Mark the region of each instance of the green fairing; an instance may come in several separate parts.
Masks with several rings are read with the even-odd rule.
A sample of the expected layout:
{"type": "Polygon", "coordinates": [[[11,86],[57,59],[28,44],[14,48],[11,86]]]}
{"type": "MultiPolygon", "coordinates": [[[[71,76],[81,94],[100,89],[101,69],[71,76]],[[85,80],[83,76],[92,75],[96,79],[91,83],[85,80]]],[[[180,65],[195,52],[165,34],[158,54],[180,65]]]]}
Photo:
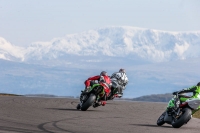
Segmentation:
{"type": "Polygon", "coordinates": [[[190,98],[180,97],[180,101],[183,102],[184,102],[190,98]]]}
{"type": "MultiPolygon", "coordinates": [[[[193,96],[191,98],[187,98],[181,97],[180,100],[182,102],[184,102],[189,99],[194,98],[200,98],[200,86],[193,86],[191,87],[186,89],[185,91],[188,92],[193,92],[193,96]]],[[[195,112],[200,109],[200,105],[196,111],[193,111],[195,112]]]]}
{"type": "Polygon", "coordinates": [[[167,108],[171,108],[175,106],[174,103],[174,99],[171,99],[168,104],[167,108]]]}
{"type": "Polygon", "coordinates": [[[95,84],[90,88],[89,92],[90,91],[95,87],[101,85],[99,84],[95,84]]]}
{"type": "MultiPolygon", "coordinates": [[[[98,86],[100,86],[100,84],[95,84],[90,88],[89,92],[90,91],[94,88],[98,86]]],[[[102,91],[100,94],[104,94],[105,93],[103,88],[102,91]]]]}

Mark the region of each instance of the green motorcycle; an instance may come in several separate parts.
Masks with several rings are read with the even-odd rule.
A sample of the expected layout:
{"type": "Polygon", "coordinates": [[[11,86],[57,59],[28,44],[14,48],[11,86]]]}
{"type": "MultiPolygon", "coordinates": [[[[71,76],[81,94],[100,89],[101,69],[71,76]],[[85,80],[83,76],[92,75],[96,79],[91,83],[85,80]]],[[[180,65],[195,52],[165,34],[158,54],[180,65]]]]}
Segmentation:
{"type": "Polygon", "coordinates": [[[181,103],[180,98],[181,97],[191,98],[189,97],[184,95],[178,94],[178,91],[175,95],[174,93],[174,98],[171,99],[168,104],[167,109],[162,115],[158,118],[157,123],[158,126],[161,126],[166,123],[172,125],[172,127],[177,128],[179,128],[188,122],[192,118],[192,114],[200,108],[200,99],[196,98],[193,98],[186,100],[186,102],[181,103]]]}

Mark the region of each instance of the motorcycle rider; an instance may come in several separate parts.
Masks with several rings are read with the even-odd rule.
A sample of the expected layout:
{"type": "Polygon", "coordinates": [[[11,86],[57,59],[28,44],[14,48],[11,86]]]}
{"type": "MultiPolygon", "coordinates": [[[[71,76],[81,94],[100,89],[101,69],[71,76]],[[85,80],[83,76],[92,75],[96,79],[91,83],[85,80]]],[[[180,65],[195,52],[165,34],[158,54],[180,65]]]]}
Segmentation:
{"type": "Polygon", "coordinates": [[[123,96],[123,92],[121,91],[125,90],[126,86],[128,83],[128,77],[127,77],[125,69],[120,68],[122,69],[118,70],[120,71],[118,72],[113,73],[111,77],[112,85],[111,90],[112,94],[110,95],[114,95],[116,94],[118,97],[122,97],[123,96]],[[117,89],[117,92],[115,93],[114,90],[115,89],[117,89]]]}
{"type": "MultiPolygon", "coordinates": [[[[190,97],[180,97],[180,101],[183,102],[187,101],[189,99],[196,99],[196,98],[200,99],[200,82],[198,82],[197,85],[184,89],[180,91],[174,92],[173,93],[174,96],[177,92],[179,94],[183,93],[187,93],[191,92],[194,94],[190,97]]],[[[198,109],[199,111],[200,107],[200,105],[198,109]]]]}
{"type": "Polygon", "coordinates": [[[184,93],[193,92],[193,96],[189,97],[190,98],[182,97],[180,98],[181,102],[184,102],[189,99],[194,98],[199,98],[200,100],[200,82],[198,82],[196,86],[193,86],[189,88],[187,88],[177,92],[173,92],[173,95],[177,93],[179,94],[184,93]]]}
{"type": "MultiPolygon", "coordinates": [[[[95,75],[97,76],[90,77],[84,82],[85,86],[85,90],[82,92],[89,92],[91,87],[92,87],[92,85],[96,83],[103,82],[110,83],[110,78],[107,73],[106,71],[103,71],[99,74],[101,75],[95,75]]],[[[101,105],[103,106],[107,103],[105,102],[107,99],[106,100],[103,93],[102,96],[98,98],[97,97],[97,101],[95,105],[93,105],[93,107],[97,107],[101,105]]],[[[108,85],[109,87],[110,90],[110,86],[111,86],[110,84],[108,85]]],[[[80,104],[81,106],[81,103],[80,104]]]]}
{"type": "Polygon", "coordinates": [[[110,79],[106,71],[103,71],[99,74],[101,75],[95,75],[97,76],[90,77],[84,82],[85,86],[85,92],[88,92],[91,86],[96,82],[98,82],[102,80],[106,80],[104,81],[110,80],[110,79]]]}

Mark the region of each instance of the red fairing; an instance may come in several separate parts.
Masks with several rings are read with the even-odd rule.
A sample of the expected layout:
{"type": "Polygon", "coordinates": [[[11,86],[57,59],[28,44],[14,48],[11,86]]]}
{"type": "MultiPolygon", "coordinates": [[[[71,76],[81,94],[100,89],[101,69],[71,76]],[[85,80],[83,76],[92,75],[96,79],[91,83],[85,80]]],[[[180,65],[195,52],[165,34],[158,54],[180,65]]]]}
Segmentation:
{"type": "Polygon", "coordinates": [[[111,82],[110,77],[106,76],[103,76],[105,82],[101,83],[100,83],[103,87],[104,85],[104,92],[105,90],[107,97],[109,95],[111,91],[110,88],[110,84],[111,82]]]}
{"type": "Polygon", "coordinates": [[[106,83],[109,84],[111,83],[110,77],[106,76],[103,76],[106,83]]]}
{"type": "Polygon", "coordinates": [[[108,97],[111,91],[111,90],[107,88],[105,89],[106,95],[108,97]]]}
{"type": "Polygon", "coordinates": [[[105,90],[107,97],[109,95],[111,91],[107,83],[99,83],[104,87],[104,92],[105,90]]]}
{"type": "Polygon", "coordinates": [[[185,102],[179,105],[180,109],[181,108],[187,105],[189,103],[185,102]]]}
{"type": "Polygon", "coordinates": [[[105,89],[107,96],[108,96],[110,92],[111,92],[110,87],[111,82],[110,77],[106,76],[104,76],[105,81],[109,86],[105,88],[107,89],[105,89]]]}

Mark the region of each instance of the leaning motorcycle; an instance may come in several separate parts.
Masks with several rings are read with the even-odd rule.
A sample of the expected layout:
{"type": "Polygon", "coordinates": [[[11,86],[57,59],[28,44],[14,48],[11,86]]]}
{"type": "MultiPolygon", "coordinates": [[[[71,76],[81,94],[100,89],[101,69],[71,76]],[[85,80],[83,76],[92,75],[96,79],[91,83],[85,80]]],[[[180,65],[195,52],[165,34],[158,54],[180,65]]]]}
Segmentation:
{"type": "Polygon", "coordinates": [[[114,80],[113,82],[112,80],[111,91],[111,92],[108,98],[108,100],[113,100],[115,98],[120,98],[123,96],[120,96],[117,94],[119,90],[118,90],[121,86],[120,87],[119,83],[116,83],[120,81],[114,80]]]}
{"type": "Polygon", "coordinates": [[[158,126],[161,126],[166,123],[172,125],[172,127],[177,128],[179,128],[185,124],[187,124],[192,117],[192,114],[200,108],[200,99],[196,98],[197,99],[192,98],[185,101],[187,102],[182,102],[181,104],[180,97],[191,98],[189,97],[184,95],[178,94],[178,91],[170,101],[169,102],[166,111],[158,118],[157,123],[158,126]]]}
{"type": "Polygon", "coordinates": [[[84,92],[83,90],[80,96],[80,102],[77,106],[78,111],[80,108],[82,111],[86,111],[90,106],[93,106],[94,108],[103,105],[101,106],[105,106],[108,95],[109,97],[110,91],[110,80],[108,81],[102,81],[98,83],[96,83],[90,88],[89,92],[84,92]]]}

